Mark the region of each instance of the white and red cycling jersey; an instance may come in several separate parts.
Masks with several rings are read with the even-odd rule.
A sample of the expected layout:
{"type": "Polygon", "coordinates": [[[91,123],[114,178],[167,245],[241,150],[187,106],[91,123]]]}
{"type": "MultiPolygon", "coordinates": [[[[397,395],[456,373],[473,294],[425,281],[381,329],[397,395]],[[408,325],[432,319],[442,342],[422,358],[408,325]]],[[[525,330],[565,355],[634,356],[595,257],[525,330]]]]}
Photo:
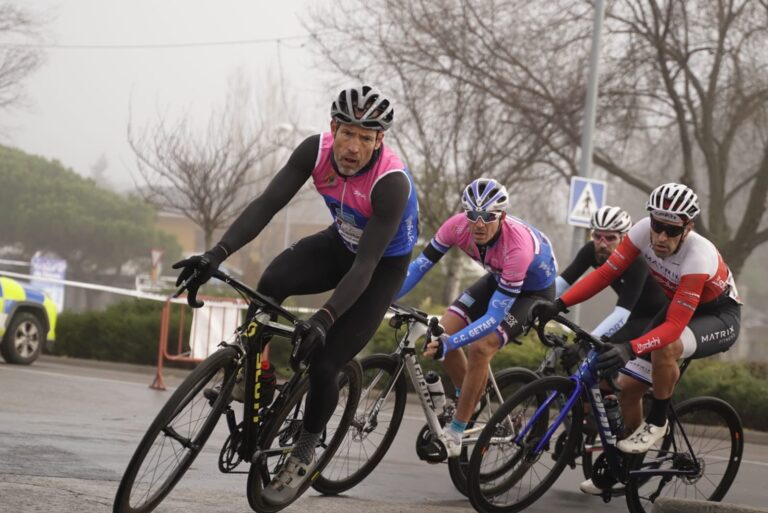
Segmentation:
{"type": "Polygon", "coordinates": [[[636,223],[606,262],[564,293],[561,299],[567,307],[581,302],[596,294],[624,272],[639,255],[643,256],[654,279],[659,283],[670,302],[665,322],[643,335],[631,341],[635,353],[639,355],[661,348],[679,338],[699,304],[708,303],[725,294],[739,302],[737,291],[732,274],[714,245],[707,239],[692,231],[687,236],[676,253],[665,258],[657,257],[652,249],[651,238],[650,218],[646,217],[636,223]]]}

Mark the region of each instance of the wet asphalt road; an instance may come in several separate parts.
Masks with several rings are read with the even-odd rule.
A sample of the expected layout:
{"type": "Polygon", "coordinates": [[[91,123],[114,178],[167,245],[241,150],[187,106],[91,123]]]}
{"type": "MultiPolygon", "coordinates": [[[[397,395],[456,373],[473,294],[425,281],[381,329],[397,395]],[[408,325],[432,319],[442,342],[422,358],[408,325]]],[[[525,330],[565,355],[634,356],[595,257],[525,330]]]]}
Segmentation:
{"type": "MultiPolygon", "coordinates": [[[[169,392],[149,389],[155,371],[151,368],[87,362],[44,357],[30,367],[10,366],[0,360],[0,512],[16,513],[61,511],[84,513],[111,511],[113,498],[123,471],[145,429],[169,396],[169,392]]],[[[285,511],[321,513],[436,512],[473,511],[470,505],[451,485],[446,465],[429,465],[418,460],[413,447],[416,434],[425,421],[419,419],[420,411],[415,403],[409,405],[400,431],[388,455],[368,479],[342,497],[323,497],[312,490],[285,511]]],[[[245,492],[246,475],[222,475],[216,468],[217,456],[225,435],[222,423],[194,465],[156,511],[169,513],[250,512],[245,492]]],[[[554,486],[541,500],[525,511],[532,513],[572,512],[588,510],[600,512],[625,512],[627,507],[621,498],[604,505],[599,498],[586,497],[578,491],[577,484],[583,479],[580,470],[567,469],[554,486]]],[[[768,502],[765,476],[768,472],[768,445],[747,443],[742,468],[725,501],[764,508],[768,502]]],[[[183,374],[166,375],[167,384],[174,387],[183,374]]]]}

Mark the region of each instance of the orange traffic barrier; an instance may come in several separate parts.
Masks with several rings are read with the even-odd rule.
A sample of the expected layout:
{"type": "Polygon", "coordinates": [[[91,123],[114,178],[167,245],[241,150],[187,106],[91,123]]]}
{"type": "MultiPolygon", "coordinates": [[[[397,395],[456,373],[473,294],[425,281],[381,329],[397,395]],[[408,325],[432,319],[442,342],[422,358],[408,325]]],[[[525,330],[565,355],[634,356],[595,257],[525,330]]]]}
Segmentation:
{"type": "Polygon", "coordinates": [[[185,351],[185,324],[186,314],[189,309],[188,305],[169,300],[165,302],[161,316],[161,321],[158,348],[157,371],[150,388],[161,390],[166,389],[163,373],[164,366],[167,361],[176,362],[189,362],[198,363],[208,357],[210,353],[214,351],[220,342],[231,337],[236,327],[240,325],[241,319],[241,313],[246,307],[246,303],[241,299],[217,297],[201,297],[205,302],[205,307],[193,310],[193,320],[188,342],[189,349],[185,351]],[[179,309],[178,339],[175,352],[171,352],[169,346],[169,337],[171,318],[171,309],[175,303],[179,309]]]}

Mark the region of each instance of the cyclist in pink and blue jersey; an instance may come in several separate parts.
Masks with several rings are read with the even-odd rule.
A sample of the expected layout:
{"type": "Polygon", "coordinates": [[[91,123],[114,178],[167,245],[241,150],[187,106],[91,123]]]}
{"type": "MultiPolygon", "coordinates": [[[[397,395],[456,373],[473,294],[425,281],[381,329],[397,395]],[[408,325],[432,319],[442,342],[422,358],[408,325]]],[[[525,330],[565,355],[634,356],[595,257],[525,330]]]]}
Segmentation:
{"type": "Polygon", "coordinates": [[[178,283],[191,277],[197,269],[199,277],[187,287],[194,291],[207,280],[224,259],[256,237],[277,212],[286,205],[310,177],[328,206],[333,222],[327,229],[299,241],[276,257],[263,273],[256,290],[280,302],[292,295],[335,291],[323,307],[295,328],[293,362],[308,361],[310,385],[301,432],[289,458],[263,492],[263,499],[275,505],[289,502],[314,471],[315,448],[338,402],[337,374],[367,343],[374,334],[405,277],[412,249],[418,238],[418,205],[411,175],[399,157],[383,143],[384,133],[391,125],[394,114],[391,101],[373,87],[362,86],[343,90],[332,104],[330,131],[307,138],[295,150],[261,195],[254,200],[229,228],[216,246],[204,253],[174,264],[173,268],[183,268],[178,283]]]}
{"type": "Polygon", "coordinates": [[[480,178],[468,185],[463,192],[462,203],[465,212],[453,216],[445,221],[423,252],[410,264],[406,281],[397,296],[401,297],[413,288],[425,274],[451,247],[456,246],[489,272],[458,297],[440,319],[446,333],[428,345],[425,355],[441,360],[454,385],[461,391],[453,421],[443,432],[448,457],[458,457],[461,452],[461,437],[488,379],[488,364],[498,350],[523,331],[530,306],[538,299],[554,299],[555,293],[556,263],[550,243],[546,236],[529,224],[506,213],[509,200],[506,188],[494,179],[480,178]],[[468,355],[456,349],[468,345],[468,355]]]}

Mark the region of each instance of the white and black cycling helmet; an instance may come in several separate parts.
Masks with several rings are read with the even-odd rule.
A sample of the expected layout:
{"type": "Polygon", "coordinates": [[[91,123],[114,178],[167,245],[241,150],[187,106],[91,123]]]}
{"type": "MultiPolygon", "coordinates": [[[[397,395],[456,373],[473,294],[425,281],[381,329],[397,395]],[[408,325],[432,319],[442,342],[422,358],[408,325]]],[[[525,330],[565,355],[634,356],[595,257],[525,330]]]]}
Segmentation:
{"type": "Polygon", "coordinates": [[[630,215],[624,210],[619,207],[606,205],[598,209],[593,215],[590,222],[590,226],[592,230],[609,231],[613,231],[621,233],[626,233],[630,228],[632,223],[630,215]]]}
{"type": "Polygon", "coordinates": [[[646,210],[659,220],[678,223],[687,223],[696,217],[700,212],[698,198],[692,189],[682,184],[674,183],[669,183],[659,186],[651,192],[650,196],[646,204],[646,210]]]}
{"type": "Polygon", "coordinates": [[[332,104],[331,111],[331,117],[339,122],[358,126],[379,131],[385,131],[391,126],[394,116],[394,110],[392,106],[392,102],[377,89],[366,85],[342,90],[332,104]]]}
{"type": "Polygon", "coordinates": [[[509,196],[506,188],[495,179],[485,178],[480,178],[475,180],[464,189],[462,197],[462,206],[464,210],[471,211],[505,211],[509,203],[509,196]]]}

